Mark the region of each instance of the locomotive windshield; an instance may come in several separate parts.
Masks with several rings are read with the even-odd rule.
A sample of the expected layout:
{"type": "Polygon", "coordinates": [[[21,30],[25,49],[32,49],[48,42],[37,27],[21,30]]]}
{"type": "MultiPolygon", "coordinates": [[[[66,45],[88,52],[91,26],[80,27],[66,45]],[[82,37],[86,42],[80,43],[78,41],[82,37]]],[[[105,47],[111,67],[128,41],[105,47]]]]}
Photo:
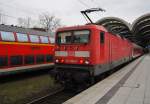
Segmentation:
{"type": "Polygon", "coordinates": [[[71,43],[72,32],[71,34],[71,32],[60,32],[57,37],[56,41],[58,42],[56,43],[62,44],[71,43]]]}
{"type": "Polygon", "coordinates": [[[89,30],[78,30],[74,31],[60,32],[58,33],[57,38],[56,40],[58,44],[62,44],[77,43],[88,43],[89,42],[89,38],[90,32],[89,30]]]}

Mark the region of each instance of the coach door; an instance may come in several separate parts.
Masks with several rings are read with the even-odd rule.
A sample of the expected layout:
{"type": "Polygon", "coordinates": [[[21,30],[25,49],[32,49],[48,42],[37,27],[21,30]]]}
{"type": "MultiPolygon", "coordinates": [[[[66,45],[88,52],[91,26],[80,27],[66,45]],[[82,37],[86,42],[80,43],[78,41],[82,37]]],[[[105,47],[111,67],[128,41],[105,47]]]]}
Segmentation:
{"type": "Polygon", "coordinates": [[[104,63],[106,59],[105,54],[106,54],[105,51],[105,32],[101,31],[100,34],[100,57],[102,61],[103,59],[104,63]]]}
{"type": "Polygon", "coordinates": [[[109,50],[108,48],[109,52],[108,55],[109,53],[109,70],[112,66],[112,41],[111,36],[112,35],[108,34],[109,44],[109,50]]]}

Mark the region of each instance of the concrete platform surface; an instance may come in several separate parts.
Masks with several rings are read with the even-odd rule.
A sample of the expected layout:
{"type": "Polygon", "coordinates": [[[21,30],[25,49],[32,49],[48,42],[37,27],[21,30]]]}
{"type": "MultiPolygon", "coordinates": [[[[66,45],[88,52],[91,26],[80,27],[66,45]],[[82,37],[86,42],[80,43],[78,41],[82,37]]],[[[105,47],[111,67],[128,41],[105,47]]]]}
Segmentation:
{"type": "Polygon", "coordinates": [[[74,97],[63,103],[64,104],[150,104],[150,56],[146,55],[137,59],[121,69],[107,78],[101,81],[95,85],[82,92],[74,97]]]}
{"type": "Polygon", "coordinates": [[[48,64],[43,64],[33,65],[23,66],[19,67],[5,68],[0,69],[0,75],[5,75],[6,74],[19,72],[24,71],[22,72],[32,70],[34,69],[35,70],[41,69],[50,68],[54,66],[54,64],[52,63],[46,63],[48,64]]]}

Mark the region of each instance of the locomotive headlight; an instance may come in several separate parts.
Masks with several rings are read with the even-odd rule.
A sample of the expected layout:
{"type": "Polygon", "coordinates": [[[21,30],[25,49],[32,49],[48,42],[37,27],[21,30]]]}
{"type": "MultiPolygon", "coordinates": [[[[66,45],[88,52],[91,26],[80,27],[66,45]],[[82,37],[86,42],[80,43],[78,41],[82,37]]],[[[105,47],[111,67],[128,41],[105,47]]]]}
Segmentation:
{"type": "Polygon", "coordinates": [[[81,58],[79,61],[80,64],[83,64],[84,62],[83,58],[82,60],[81,58]]]}
{"type": "Polygon", "coordinates": [[[87,60],[86,59],[85,64],[89,64],[89,61],[87,60]]]}
{"type": "Polygon", "coordinates": [[[60,61],[61,63],[65,63],[63,62],[66,60],[62,59],[60,61]]]}
{"type": "Polygon", "coordinates": [[[54,61],[57,63],[60,61],[57,59],[54,61]]]}

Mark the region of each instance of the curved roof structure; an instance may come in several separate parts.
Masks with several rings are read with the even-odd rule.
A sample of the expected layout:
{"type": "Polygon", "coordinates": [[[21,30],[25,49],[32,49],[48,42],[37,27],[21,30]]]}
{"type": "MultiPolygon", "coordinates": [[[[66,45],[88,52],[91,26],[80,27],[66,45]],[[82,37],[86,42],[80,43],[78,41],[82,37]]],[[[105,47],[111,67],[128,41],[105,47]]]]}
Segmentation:
{"type": "Polygon", "coordinates": [[[132,25],[122,19],[115,17],[105,17],[101,19],[96,22],[97,25],[101,25],[105,27],[108,31],[114,34],[118,34],[119,35],[127,38],[131,40],[144,47],[148,45],[149,43],[150,45],[150,13],[143,15],[136,19],[132,24],[132,25]]]}
{"type": "Polygon", "coordinates": [[[115,17],[107,17],[103,18],[97,21],[96,24],[104,26],[108,31],[114,34],[118,34],[119,35],[127,38],[131,40],[132,40],[133,36],[131,32],[131,25],[127,22],[122,19],[115,17]]]}
{"type": "Polygon", "coordinates": [[[144,46],[148,45],[150,42],[150,13],[143,15],[138,18],[133,22],[132,27],[132,32],[134,36],[135,34],[136,38],[136,42],[141,45],[144,46]]]}

